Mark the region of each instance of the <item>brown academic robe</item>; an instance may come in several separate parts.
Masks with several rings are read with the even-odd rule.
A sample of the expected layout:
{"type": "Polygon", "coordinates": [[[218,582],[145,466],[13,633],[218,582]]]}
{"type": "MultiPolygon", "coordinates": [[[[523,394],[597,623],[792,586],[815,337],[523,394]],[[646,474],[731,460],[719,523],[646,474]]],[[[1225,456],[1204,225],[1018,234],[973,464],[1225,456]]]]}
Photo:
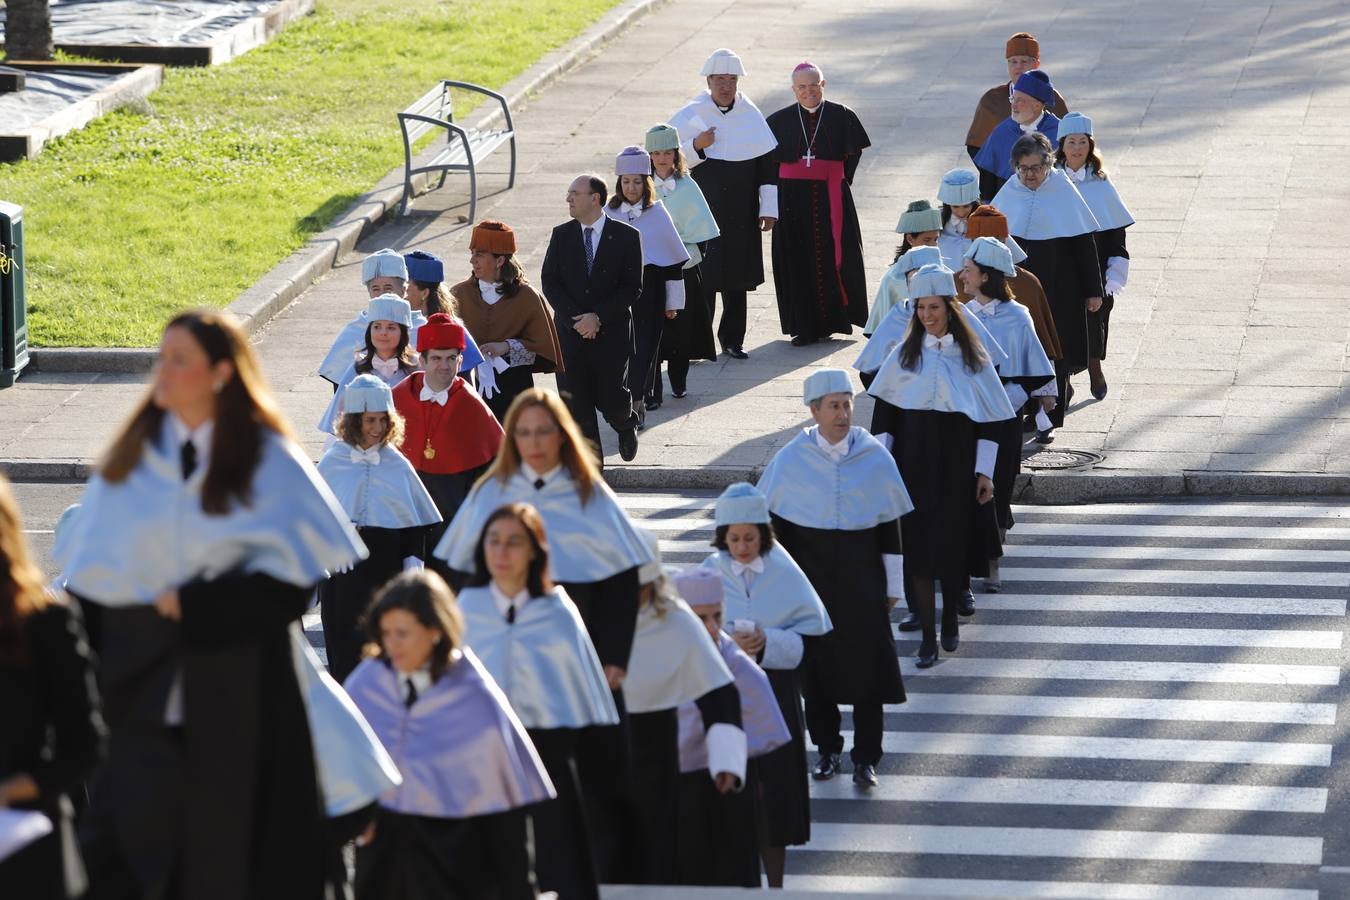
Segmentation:
{"type": "Polygon", "coordinates": [[[471,276],[449,289],[457,302],[459,312],[469,332],[479,345],[513,339],[520,341],[525,349],[537,354],[532,366],[513,366],[495,376],[499,392],[485,402],[501,422],[515,397],[533,386],[532,374],[559,371],[563,369],[562,357],[552,309],[544,297],[527,284],[521,284],[516,294],[490,305],[483,300],[477,279],[471,276]]]}
{"type": "MultiPolygon", "coordinates": [[[[1015,300],[1028,308],[1037,336],[1048,358],[1054,360],[1062,357],[1062,349],[1052,313],[1039,279],[1032,273],[1020,266],[1015,266],[1016,275],[1006,280],[1015,300]]],[[[972,299],[972,295],[965,291],[960,278],[957,278],[958,296],[963,303],[972,299]]]]}
{"type": "MultiPolygon", "coordinates": [[[[1011,104],[1009,98],[1009,86],[1006,82],[988,89],[980,99],[965,141],[968,151],[972,158],[997,125],[1011,116],[1011,104]]],[[[1069,110],[1063,97],[1055,90],[1055,103],[1049,110],[1061,119],[1069,110]]]]}

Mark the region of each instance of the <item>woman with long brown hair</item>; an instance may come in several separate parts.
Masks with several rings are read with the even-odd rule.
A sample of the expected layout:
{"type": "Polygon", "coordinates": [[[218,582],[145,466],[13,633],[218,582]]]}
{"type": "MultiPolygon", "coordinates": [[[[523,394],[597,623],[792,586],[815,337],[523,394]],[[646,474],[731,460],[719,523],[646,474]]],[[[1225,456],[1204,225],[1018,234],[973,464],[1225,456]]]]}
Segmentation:
{"type": "Polygon", "coordinates": [[[5,711],[0,733],[0,808],[26,815],[29,826],[42,826],[47,832],[0,859],[0,884],[15,897],[54,900],[83,896],[87,881],[75,837],[71,796],[79,791],[103,752],[106,735],[93,673],[93,662],[78,607],[48,594],[40,572],[31,560],[17,504],[6,479],[0,475],[0,709],[5,711]]]}
{"type": "MultiPolygon", "coordinates": [[[[474,553],[487,520],[501,505],[527,501],[537,509],[550,537],[550,571],[577,607],[600,660],[622,721],[624,714],[621,687],[626,676],[638,612],[638,568],[651,560],[650,550],[598,472],[591,450],[562,400],[556,394],[536,388],[520,393],[507,414],[499,456],[466,498],[433,555],[447,562],[454,580],[461,584],[475,571],[474,553]]],[[[627,740],[621,726],[588,728],[581,737],[578,755],[579,772],[591,817],[599,881],[613,884],[620,863],[623,816],[613,811],[626,805],[627,740]]]]}
{"type": "Polygon", "coordinates": [[[549,575],[549,543],[540,514],[529,503],[515,502],[500,507],[489,516],[475,550],[475,573],[457,598],[465,620],[467,642],[502,689],[530,737],[557,791],[557,799],[537,806],[533,812],[537,872],[541,891],[555,891],[562,900],[598,897],[589,833],[582,805],[576,765],[577,739],[585,727],[617,725],[619,718],[600,663],[578,611],[563,588],[554,585],[549,575]]]}
{"type": "Polygon", "coordinates": [[[868,391],[879,403],[873,431],[889,444],[915,508],[901,519],[905,580],[923,632],[917,663],[922,669],[933,665],[939,655],[935,618],[935,586],[940,580],[943,592],[942,647],[953,653],[959,644],[958,605],[968,575],[986,576],[988,560],[1001,556],[992,504],[999,424],[1015,416],[986,348],[955,300],[956,290],[951,270],[932,264],[919,268],[910,284],[915,313],[905,340],[881,367],[868,391]]]}
{"type": "MultiPolygon", "coordinates": [[[[293,441],[244,334],[227,314],[198,310],[177,315],[164,329],[152,384],[93,476],[60,558],[68,591],[98,611],[97,644],[112,736],[109,760],[94,784],[89,826],[91,879],[110,895],[309,900],[322,896],[331,858],[325,834],[325,807],[337,798],[321,789],[312,729],[327,725],[315,717],[315,695],[302,688],[303,642],[297,623],[317,582],[367,555],[346,515],[293,441]]],[[[343,747],[347,758],[359,755],[360,747],[343,747]]]]}

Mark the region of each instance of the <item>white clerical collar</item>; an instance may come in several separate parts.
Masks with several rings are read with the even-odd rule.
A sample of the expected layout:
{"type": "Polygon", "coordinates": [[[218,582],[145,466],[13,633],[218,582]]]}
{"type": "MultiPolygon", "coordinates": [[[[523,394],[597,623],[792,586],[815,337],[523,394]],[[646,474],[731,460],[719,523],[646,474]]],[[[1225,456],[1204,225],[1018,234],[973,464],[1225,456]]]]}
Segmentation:
{"type": "Polygon", "coordinates": [[[831,443],[823,436],[818,426],[815,435],[817,446],[824,451],[836,461],[843,458],[848,453],[851,436],[851,430],[839,443],[831,443]]]}
{"type": "Polygon", "coordinates": [[[803,104],[798,104],[804,112],[808,114],[814,114],[820,110],[823,105],[823,99],[822,102],[815,107],[808,107],[803,104]]]}
{"type": "Polygon", "coordinates": [[[482,299],[489,305],[494,305],[500,298],[500,291],[499,286],[495,283],[487,282],[479,279],[477,281],[482,299]]]}
{"type": "Polygon", "coordinates": [[[407,683],[411,681],[419,696],[431,688],[433,683],[430,671],[430,662],[411,672],[397,671],[399,685],[402,693],[406,695],[407,683]]]}
{"type": "Polygon", "coordinates": [[[181,448],[187,441],[191,440],[196,451],[197,470],[204,471],[207,465],[210,451],[214,427],[214,419],[208,419],[194,429],[190,429],[176,414],[170,413],[168,418],[172,431],[176,448],[181,448]]]}
{"type": "Polygon", "coordinates": [[[1082,183],[1086,181],[1088,173],[1086,163],[1080,168],[1075,170],[1065,166],[1063,170],[1068,177],[1070,181],[1077,183],[1082,183]]]}
{"type": "Polygon", "coordinates": [[[545,483],[549,483],[563,471],[563,467],[561,463],[544,473],[540,473],[533,469],[529,464],[522,461],[520,465],[520,472],[532,483],[542,479],[545,483]]]}
{"type": "Polygon", "coordinates": [[[1044,110],[1043,111],[1034,122],[1025,125],[1019,124],[1019,126],[1023,133],[1029,134],[1039,130],[1039,127],[1046,114],[1044,110]]]}
{"type": "Polygon", "coordinates": [[[512,596],[507,596],[499,587],[495,581],[489,584],[490,593],[499,612],[503,618],[507,618],[512,608],[518,612],[523,605],[530,600],[530,594],[527,588],[520,591],[512,596]]]}

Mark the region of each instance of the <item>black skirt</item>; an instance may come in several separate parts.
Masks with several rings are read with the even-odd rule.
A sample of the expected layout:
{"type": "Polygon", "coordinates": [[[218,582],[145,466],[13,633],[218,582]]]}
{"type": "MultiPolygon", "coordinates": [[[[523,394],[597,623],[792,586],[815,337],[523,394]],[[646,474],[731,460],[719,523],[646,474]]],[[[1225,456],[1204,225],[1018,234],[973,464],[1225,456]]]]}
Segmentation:
{"type": "Polygon", "coordinates": [[[536,852],[536,872],[540,890],[557,892],[559,900],[594,900],[599,897],[592,857],[590,835],[583,807],[575,762],[577,730],[558,728],[554,729],[530,729],[529,735],[555,787],[557,798],[537,805],[532,810],[536,852]]]}
{"type": "Polygon", "coordinates": [[[788,743],[754,760],[756,798],[761,824],[761,842],[768,847],[784,847],[807,844],[810,838],[810,805],[807,756],[802,708],[800,677],[797,669],[767,669],[766,673],[791,737],[788,743]]]}
{"type": "Polygon", "coordinates": [[[675,884],[675,860],[677,805],[677,785],[679,773],[678,740],[678,720],[676,709],[629,715],[632,738],[633,798],[636,810],[638,870],[636,884],[675,884]]]}
{"type": "Polygon", "coordinates": [[[358,533],[371,554],[347,572],[336,574],[319,584],[318,593],[328,671],[341,684],[360,661],[362,648],[366,641],[362,620],[376,592],[402,570],[402,561],[408,548],[401,529],[359,528],[358,533]]]}
{"type": "Polygon", "coordinates": [[[496,384],[499,391],[493,397],[484,399],[487,405],[499,422],[503,422],[508,411],[515,397],[533,387],[534,383],[531,365],[510,366],[503,372],[495,373],[496,384]]]}
{"type": "Polygon", "coordinates": [[[719,793],[708,769],[679,774],[677,793],[676,880],[677,884],[759,888],[760,882],[759,845],[756,827],[754,787],[749,778],[741,791],[724,795],[719,793]]]}
{"type": "Polygon", "coordinates": [[[713,312],[703,286],[701,266],[692,266],[683,270],[686,306],[674,319],[666,322],[661,343],[661,360],[675,359],[716,361],[717,353],[713,335],[713,312]]]}
{"type": "Polygon", "coordinates": [[[1020,416],[994,425],[997,435],[998,453],[993,477],[995,492],[994,503],[998,528],[1009,529],[1014,525],[1011,503],[1017,476],[1020,471],[1023,436],[1020,416]]]}

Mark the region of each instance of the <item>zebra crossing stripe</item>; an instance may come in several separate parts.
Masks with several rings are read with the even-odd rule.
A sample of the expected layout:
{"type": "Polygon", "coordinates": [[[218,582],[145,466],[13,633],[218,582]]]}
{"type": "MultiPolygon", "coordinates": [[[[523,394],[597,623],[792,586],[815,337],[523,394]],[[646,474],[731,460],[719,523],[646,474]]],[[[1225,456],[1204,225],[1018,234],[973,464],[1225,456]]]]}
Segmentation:
{"type": "Polygon", "coordinates": [[[1114,519],[1144,516],[1164,517],[1169,516],[1186,517],[1278,519],[1317,519],[1350,521],[1350,511],[1342,504],[1279,505],[1259,503],[1247,504],[1233,503],[1197,504],[1185,503],[1113,503],[1087,504],[1071,507],[1013,506],[1014,514],[1020,513],[1050,515],[1061,514],[1075,516],[1110,518],[1114,519]]]}
{"type": "Polygon", "coordinates": [[[1172,525],[1134,524],[1117,522],[1089,524],[1058,522],[1018,521],[1013,532],[1021,537],[1085,538],[1180,538],[1280,540],[1296,541],[1350,541],[1350,528],[1343,527],[1216,525],[1172,525]]]}
{"type": "Polygon", "coordinates": [[[904,678],[956,677],[1050,680],[1082,680],[1292,685],[1312,685],[1333,686],[1339,684],[1339,668],[1334,666],[1222,663],[1194,663],[1163,661],[1056,660],[1019,658],[1014,659],[949,656],[943,658],[940,665],[927,669],[918,669],[912,656],[900,660],[904,678]]]}
{"type": "Polygon", "coordinates": [[[1135,584],[1143,583],[1180,584],[1273,585],[1307,587],[1350,587],[1350,573],[1332,572],[1283,572],[1129,568],[1109,569],[1022,567],[1011,560],[1003,564],[1002,573],[1004,582],[1039,582],[1114,583],[1135,584]]]}
{"type": "MultiPolygon", "coordinates": [[[[1002,625],[969,624],[960,628],[961,640],[1007,643],[1045,643],[1059,645],[1127,645],[1315,649],[1332,650],[1341,648],[1342,634],[1337,630],[1283,630],[1092,626],[1002,625]]],[[[893,632],[899,640],[911,637],[898,631],[898,625],[893,625],[893,632]]]]}
{"type": "MultiPolygon", "coordinates": [[[[1285,767],[1329,767],[1333,748],[1327,743],[1264,741],[1201,740],[1055,735],[997,734],[967,732],[892,731],[883,732],[883,751],[888,754],[993,757],[1077,759],[1104,759],[1285,767]]],[[[846,745],[851,745],[852,732],[843,732],[846,745]]]]}
{"type": "Polygon", "coordinates": [[[1152,596],[1128,594],[1040,594],[1000,593],[982,595],[979,602],[982,609],[1014,610],[1077,613],[1089,612],[1106,613],[1131,612],[1142,613],[1294,616],[1317,616],[1344,617],[1348,603],[1343,599],[1211,596],[1186,595],[1174,596],[1152,596]]]}
{"type": "Polygon", "coordinates": [[[1004,896],[1042,900],[1081,900],[1088,897],[1097,900],[1318,900],[1318,891],[1300,889],[1191,886],[1133,883],[1034,881],[957,878],[953,879],[913,877],[842,876],[807,874],[788,874],[784,887],[795,890],[814,891],[833,896],[856,892],[865,892],[891,896],[974,897],[995,897],[1004,896]]]}
{"type": "Polygon", "coordinates": [[[1298,865],[1321,865],[1323,839],[1312,837],[1181,832],[1064,829],[1058,828],[872,824],[813,822],[811,841],[793,852],[885,853],[1074,858],[1298,865]]]}
{"type": "Polygon", "coordinates": [[[1211,562],[1274,562],[1332,564],[1350,563],[1350,550],[1319,550],[1272,548],[1206,548],[1134,545],[1124,546],[1011,544],[1005,548],[1005,559],[1028,557],[1037,557],[1061,559],[1123,559],[1127,560],[1160,559],[1211,562]]]}
{"type": "Polygon", "coordinates": [[[1333,725],[1336,718],[1336,704],[1253,701],[1191,700],[1091,696],[1087,697],[1003,694],[936,694],[909,692],[905,703],[884,705],[885,711],[905,715],[946,715],[1123,719],[1174,721],[1316,725],[1333,725]]]}
{"type": "MultiPolygon", "coordinates": [[[[1201,784],[1193,783],[1025,778],[995,778],[889,775],[867,793],[870,798],[892,801],[1034,805],[1125,807],[1169,809],[1223,810],[1321,814],[1326,810],[1328,791],[1318,788],[1201,784]]],[[[812,783],[812,798],[848,800],[857,798],[857,789],[844,778],[812,783]]]]}

